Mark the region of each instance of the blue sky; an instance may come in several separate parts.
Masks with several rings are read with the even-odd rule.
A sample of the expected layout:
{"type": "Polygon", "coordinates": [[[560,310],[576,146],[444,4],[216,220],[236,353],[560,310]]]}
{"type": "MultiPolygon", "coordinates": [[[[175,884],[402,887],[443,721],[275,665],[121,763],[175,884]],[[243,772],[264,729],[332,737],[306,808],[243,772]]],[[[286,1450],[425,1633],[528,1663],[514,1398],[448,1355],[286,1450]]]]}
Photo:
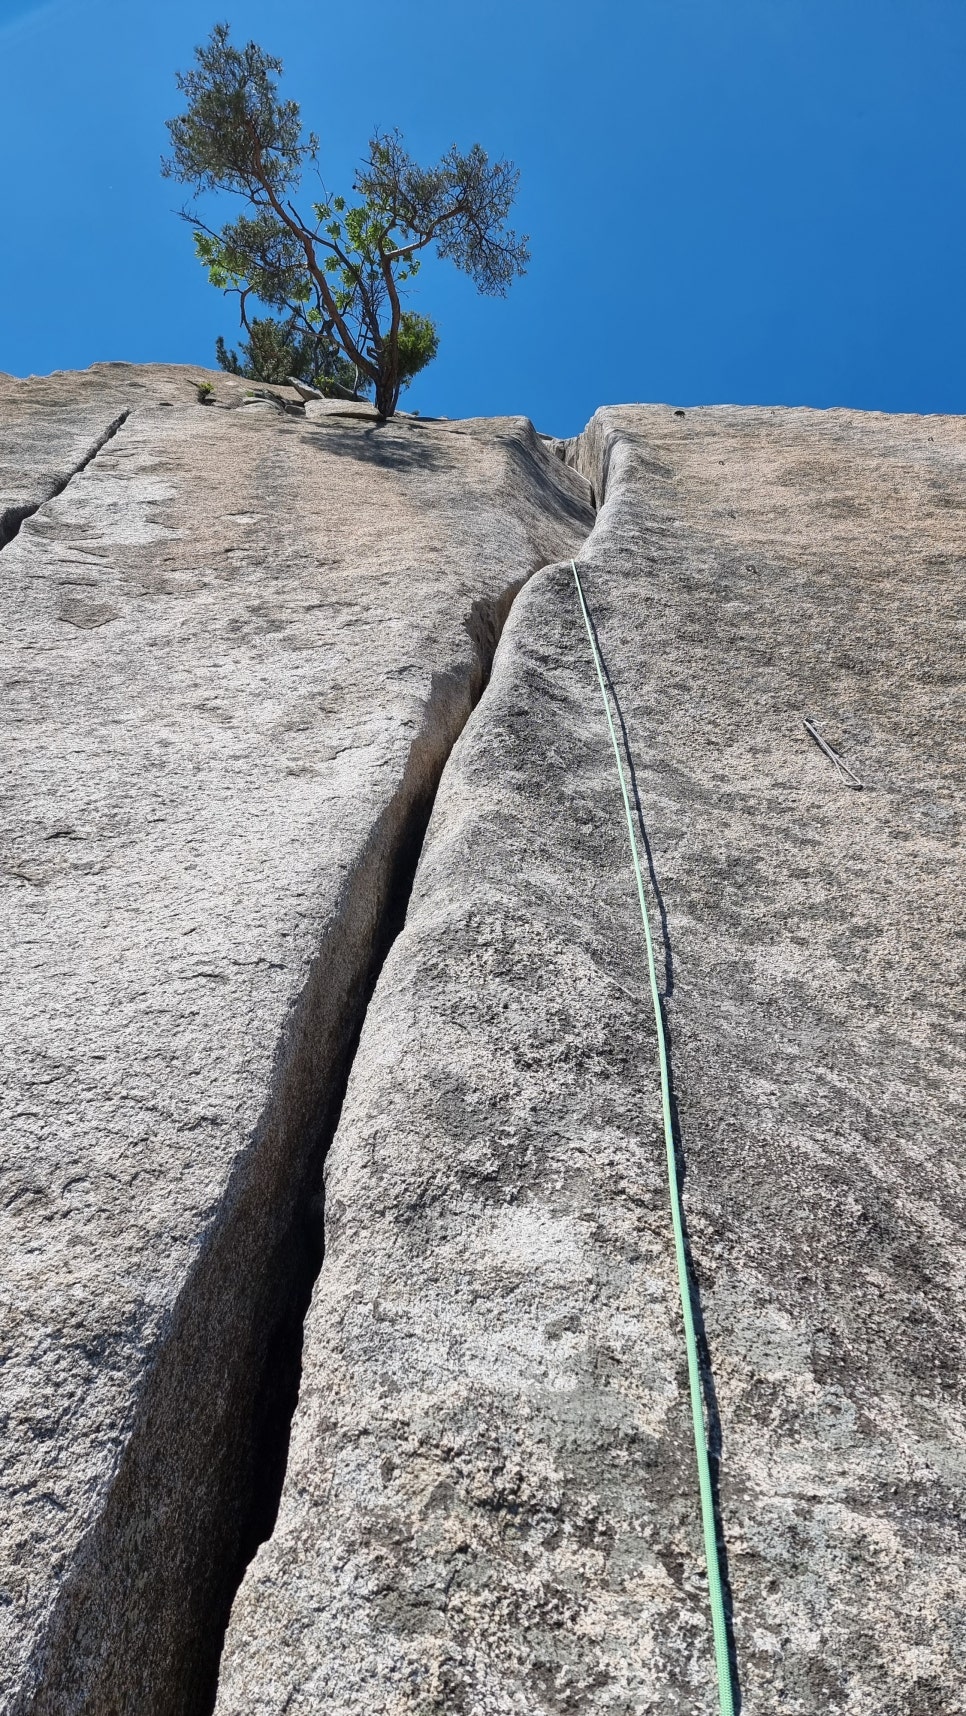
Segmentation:
{"type": "Polygon", "coordinates": [[[532,268],[504,301],[481,298],[448,264],[424,269],[418,302],[439,320],[442,353],[402,403],[451,415],[525,411],[547,432],[575,432],[599,403],[634,400],[811,404],[929,412],[966,412],[966,0],[563,0],[374,0],[348,7],[303,0],[204,5],[194,0],[0,0],[1,137],[4,212],[0,277],[0,369],[22,374],[116,358],[212,364],[215,334],[233,335],[236,310],[208,285],[175,209],[179,189],[158,176],[165,118],[179,107],[174,75],[218,18],[285,58],[286,86],[321,137],[330,187],[347,184],[372,128],[399,125],[416,157],[475,140],[521,167],[518,225],[531,234],[532,268]]]}

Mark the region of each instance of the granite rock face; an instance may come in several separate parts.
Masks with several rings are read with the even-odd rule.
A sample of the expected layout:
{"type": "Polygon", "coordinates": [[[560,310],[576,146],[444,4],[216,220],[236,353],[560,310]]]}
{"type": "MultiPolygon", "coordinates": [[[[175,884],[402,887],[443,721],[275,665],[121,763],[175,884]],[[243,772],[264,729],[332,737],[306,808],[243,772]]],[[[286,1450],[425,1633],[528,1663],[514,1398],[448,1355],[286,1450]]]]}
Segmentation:
{"type": "Polygon", "coordinates": [[[242,1564],[269,1523],[280,1430],[293,1399],[301,1315],[316,1260],[319,1162],[371,981],[400,909],[441,768],[482,687],[513,593],[533,570],[577,550],[592,524],[587,480],[559,462],[524,420],[376,425],[369,413],[301,413],[286,390],[247,403],[244,384],[194,369],[99,366],[92,372],[0,384],[2,502],[8,539],[0,557],[0,645],[4,659],[2,1087],[2,1545],[0,1549],[0,1706],[6,1712],[186,1713],[211,1707],[219,1634],[242,1564]],[[200,381],[215,386],[215,404],[198,403],[200,381]]]}
{"type": "MultiPolygon", "coordinates": [[[[602,507],[579,564],[623,722],[649,858],[694,1276],[708,1342],[710,1423],[745,1716],[951,1716],[966,1709],[966,1471],[963,805],[966,563],[966,421],[809,411],[630,407],[599,412],[580,441],[557,449],[591,481],[602,507]],[[802,725],[807,716],[864,784],[851,789],[802,725]]],[[[279,1517],[236,1598],[221,1665],[218,1716],[390,1716],[712,1712],[717,1709],[643,945],[613,759],[569,566],[535,575],[514,604],[489,686],[444,769],[405,922],[376,983],[326,1168],[325,1255],[306,1324],[302,1381],[279,1517]]]]}
{"type": "MultiPolygon", "coordinates": [[[[25,518],[31,516],[41,504],[57,495],[115,434],[131,410],[151,403],[162,409],[197,400],[199,383],[213,388],[221,405],[239,405],[254,391],[253,385],[225,374],[170,365],[137,366],[124,363],[104,363],[83,372],[57,372],[51,376],[20,378],[0,373],[0,549],[16,535],[25,518]]],[[[267,389],[282,401],[293,402],[298,398],[292,388],[267,389]]]]}

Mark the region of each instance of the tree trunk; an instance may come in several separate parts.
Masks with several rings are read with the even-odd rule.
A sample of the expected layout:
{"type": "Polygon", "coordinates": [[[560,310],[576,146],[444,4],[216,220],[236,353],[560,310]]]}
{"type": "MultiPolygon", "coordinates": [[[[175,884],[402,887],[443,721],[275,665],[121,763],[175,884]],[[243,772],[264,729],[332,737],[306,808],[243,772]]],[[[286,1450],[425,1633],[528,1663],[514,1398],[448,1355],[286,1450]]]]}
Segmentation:
{"type": "MultiPolygon", "coordinates": [[[[401,389],[398,377],[398,363],[397,354],[384,349],[380,356],[379,374],[375,388],[375,402],[377,413],[381,419],[388,420],[393,416],[396,410],[401,389]]],[[[391,341],[387,338],[385,347],[389,346],[391,341]]]]}
{"type": "Polygon", "coordinates": [[[396,392],[387,380],[381,377],[376,385],[375,396],[375,405],[379,417],[384,420],[391,418],[396,408],[397,399],[396,392]]]}

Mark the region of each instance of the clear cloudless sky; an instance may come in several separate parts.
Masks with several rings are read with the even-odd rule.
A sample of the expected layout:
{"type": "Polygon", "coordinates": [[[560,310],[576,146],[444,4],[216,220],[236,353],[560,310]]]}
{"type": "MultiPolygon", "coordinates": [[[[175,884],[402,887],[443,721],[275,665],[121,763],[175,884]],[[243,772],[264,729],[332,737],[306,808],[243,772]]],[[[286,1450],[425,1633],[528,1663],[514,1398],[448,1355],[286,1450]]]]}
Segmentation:
{"type": "Polygon", "coordinates": [[[448,264],[425,267],[417,303],[439,321],[441,356],[404,398],[404,405],[451,416],[523,411],[547,432],[574,433],[598,404],[631,400],[839,405],[912,412],[966,412],[966,0],[406,0],[332,6],[316,0],[213,0],[0,0],[0,153],[3,200],[0,279],[0,369],[20,375],[114,359],[212,364],[215,334],[234,335],[237,309],[208,285],[177,210],[181,189],[158,175],[167,118],[180,107],[173,76],[218,19],[285,59],[284,90],[301,102],[305,122],[320,133],[328,187],[345,189],[372,128],[399,126],[417,159],[477,140],[521,168],[517,226],[531,234],[532,267],[504,301],[483,298],[448,264]]]}

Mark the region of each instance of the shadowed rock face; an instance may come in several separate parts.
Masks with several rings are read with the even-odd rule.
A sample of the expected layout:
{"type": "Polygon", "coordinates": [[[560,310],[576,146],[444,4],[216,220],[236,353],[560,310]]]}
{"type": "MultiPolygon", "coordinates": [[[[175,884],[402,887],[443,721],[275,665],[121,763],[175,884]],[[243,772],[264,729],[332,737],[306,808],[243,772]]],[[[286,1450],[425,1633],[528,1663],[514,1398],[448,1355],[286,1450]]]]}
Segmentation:
{"type": "MultiPolygon", "coordinates": [[[[656,884],[653,917],[669,1033],[690,1245],[711,1365],[711,1413],[740,1685],[748,1715],[947,1716],[966,1709],[963,949],[963,606],[966,595],[966,422],[832,412],[629,408],[601,412],[568,454],[604,501],[580,566],[623,720],[656,884]],[[808,716],[865,785],[852,791],[802,726],[808,716]]],[[[612,753],[568,566],[534,576],[513,607],[489,687],[443,774],[405,923],[383,968],[363,1029],[326,1172],[326,1253],[306,1326],[302,1384],[278,1522],[241,1585],[222,1658],[219,1716],[402,1713],[712,1712],[717,1708],[642,940],[612,753]]]]}
{"type": "Polygon", "coordinates": [[[379,960],[394,929],[443,762],[485,682],[495,642],[517,587],[536,568],[578,549],[592,522],[586,481],[552,457],[524,420],[376,426],[357,414],[295,415],[228,378],[174,367],[99,366],[93,373],[0,383],[0,505],[14,526],[0,556],[0,636],[4,658],[2,1086],[2,1488],[0,1707],[9,1712],[188,1713],[210,1707],[220,1633],[243,1562],[270,1521],[297,1372],[300,1317],[318,1255],[312,1199],[348,1056],[379,960]],[[215,385],[216,404],[198,404],[197,382],[215,385]]]}

